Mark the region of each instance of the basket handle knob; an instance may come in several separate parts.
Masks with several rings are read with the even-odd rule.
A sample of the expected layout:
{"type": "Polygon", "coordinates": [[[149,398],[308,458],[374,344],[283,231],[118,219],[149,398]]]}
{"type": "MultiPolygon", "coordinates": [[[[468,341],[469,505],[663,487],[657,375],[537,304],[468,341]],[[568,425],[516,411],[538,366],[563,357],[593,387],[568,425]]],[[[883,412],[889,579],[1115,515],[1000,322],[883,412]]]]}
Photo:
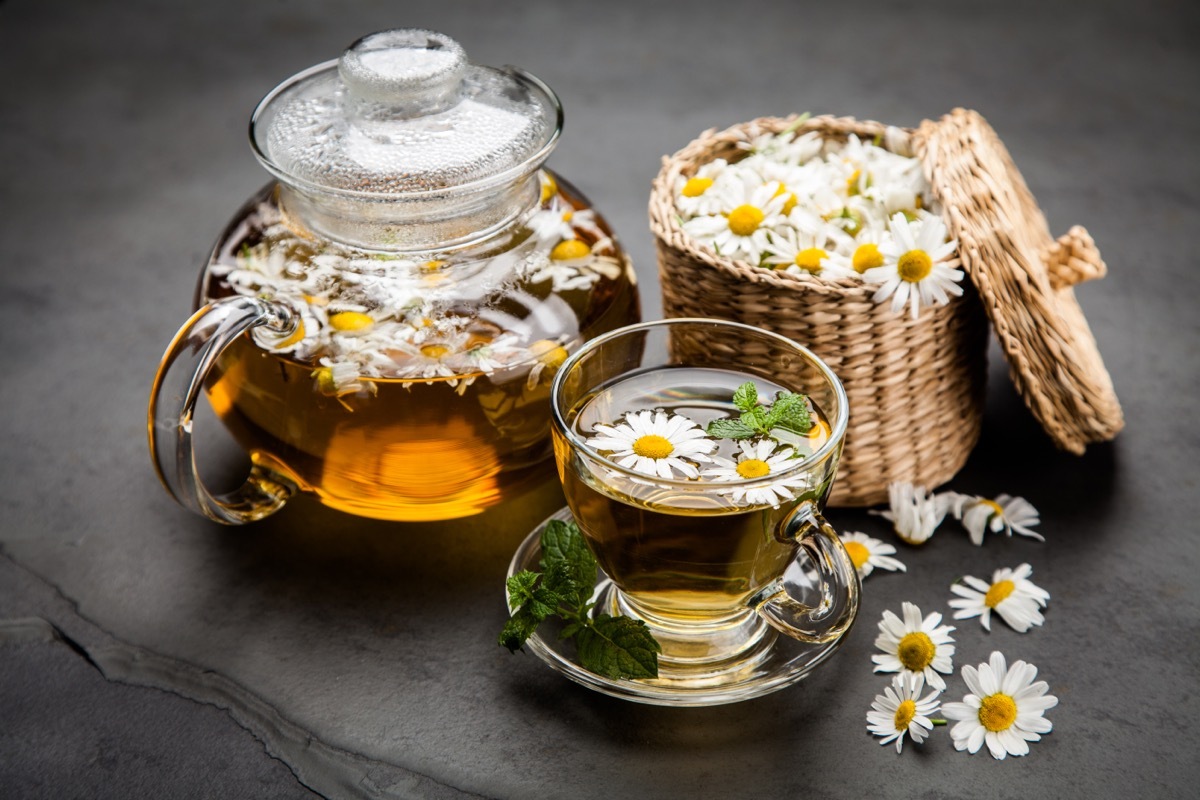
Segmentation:
{"type": "Polygon", "coordinates": [[[1043,260],[1048,271],[1051,286],[1056,290],[1071,287],[1085,281],[1103,277],[1108,270],[1092,238],[1083,226],[1076,225],[1047,248],[1043,255],[1043,260]]]}

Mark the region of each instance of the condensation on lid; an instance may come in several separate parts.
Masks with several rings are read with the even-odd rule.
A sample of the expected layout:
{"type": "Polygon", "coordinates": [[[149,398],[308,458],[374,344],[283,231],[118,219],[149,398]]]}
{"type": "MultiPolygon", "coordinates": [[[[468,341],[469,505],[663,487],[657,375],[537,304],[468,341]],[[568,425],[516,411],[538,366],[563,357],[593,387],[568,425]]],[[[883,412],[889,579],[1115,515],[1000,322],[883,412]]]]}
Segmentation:
{"type": "Polygon", "coordinates": [[[370,35],[353,44],[338,62],[330,62],[297,75],[277,88],[259,106],[252,122],[252,135],[261,160],[285,181],[325,189],[385,194],[406,194],[447,189],[505,174],[540,156],[557,135],[559,123],[558,99],[539,81],[522,73],[469,64],[459,43],[441,34],[416,30],[394,30],[370,35]]]}

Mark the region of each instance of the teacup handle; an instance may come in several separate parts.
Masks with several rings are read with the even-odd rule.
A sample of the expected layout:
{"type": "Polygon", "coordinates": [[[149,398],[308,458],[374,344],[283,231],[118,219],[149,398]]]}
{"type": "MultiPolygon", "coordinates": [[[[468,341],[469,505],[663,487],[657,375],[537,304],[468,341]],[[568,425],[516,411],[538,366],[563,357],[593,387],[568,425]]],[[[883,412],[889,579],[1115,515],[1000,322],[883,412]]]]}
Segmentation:
{"type": "Polygon", "coordinates": [[[837,639],[851,626],[857,614],[861,588],[860,580],[851,558],[834,530],[820,513],[813,501],[805,501],[797,507],[787,521],[786,536],[798,543],[802,552],[797,555],[798,562],[806,553],[816,569],[821,602],[814,606],[799,602],[788,593],[782,577],[767,585],[754,596],[750,604],[764,620],[782,633],[799,640],[812,643],[824,643],[837,639]]]}
{"type": "Polygon", "coordinates": [[[217,300],[202,307],[182,326],[164,353],[151,392],[148,409],[148,433],[151,455],[160,481],[177,502],[199,514],[224,524],[241,524],[257,520],[277,511],[296,490],[295,486],[255,464],[243,486],[227,494],[214,495],[205,488],[198,472],[192,438],[195,406],[210,372],[221,352],[246,331],[262,327],[261,336],[282,341],[295,332],[300,317],[288,307],[256,298],[238,296],[217,300]]]}

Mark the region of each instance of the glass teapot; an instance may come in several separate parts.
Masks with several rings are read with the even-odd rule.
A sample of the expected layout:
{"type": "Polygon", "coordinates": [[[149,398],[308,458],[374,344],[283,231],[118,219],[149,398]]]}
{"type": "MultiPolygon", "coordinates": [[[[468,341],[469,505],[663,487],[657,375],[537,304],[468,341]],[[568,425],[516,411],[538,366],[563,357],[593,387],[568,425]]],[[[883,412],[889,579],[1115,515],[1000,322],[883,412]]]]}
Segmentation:
{"type": "Polygon", "coordinates": [[[431,520],[470,516],[499,501],[551,455],[549,396],[553,373],[584,340],[640,319],[633,270],[607,225],[578,191],[541,166],[561,135],[562,108],[551,89],[528,72],[470,64],[456,41],[428,30],[391,30],[363,37],[335,61],[319,64],[287,80],[264,98],[251,119],[251,140],[257,158],[276,179],[244,205],[221,236],[201,276],[195,311],[164,353],[151,393],[148,424],[151,453],[162,484],[184,506],[224,524],[248,523],[276,511],[296,491],[312,492],[323,504],[354,514],[389,520],[431,520]],[[252,460],[251,474],[240,488],[226,495],[211,494],[199,479],[193,445],[193,415],[201,391],[252,460]]]}

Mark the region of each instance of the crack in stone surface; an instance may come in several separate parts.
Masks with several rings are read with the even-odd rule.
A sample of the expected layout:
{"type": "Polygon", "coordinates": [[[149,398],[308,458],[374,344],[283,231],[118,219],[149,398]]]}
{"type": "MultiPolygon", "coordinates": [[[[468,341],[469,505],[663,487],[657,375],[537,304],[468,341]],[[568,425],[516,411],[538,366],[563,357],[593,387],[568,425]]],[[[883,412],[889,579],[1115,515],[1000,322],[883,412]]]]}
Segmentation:
{"type": "Polygon", "coordinates": [[[412,797],[445,800],[482,797],[446,785],[393,764],[361,757],[329,745],[284,716],[273,706],[222,674],[127,644],[79,611],[77,604],[58,586],[0,549],[0,560],[23,573],[46,589],[75,618],[73,627],[88,626],[112,643],[88,646],[55,622],[39,615],[0,619],[0,645],[31,642],[61,642],[109,681],[162,691],[224,710],[238,725],[252,734],[263,746],[268,755],[286,766],[303,786],[327,798],[365,798],[369,800],[407,800],[412,797]]]}

